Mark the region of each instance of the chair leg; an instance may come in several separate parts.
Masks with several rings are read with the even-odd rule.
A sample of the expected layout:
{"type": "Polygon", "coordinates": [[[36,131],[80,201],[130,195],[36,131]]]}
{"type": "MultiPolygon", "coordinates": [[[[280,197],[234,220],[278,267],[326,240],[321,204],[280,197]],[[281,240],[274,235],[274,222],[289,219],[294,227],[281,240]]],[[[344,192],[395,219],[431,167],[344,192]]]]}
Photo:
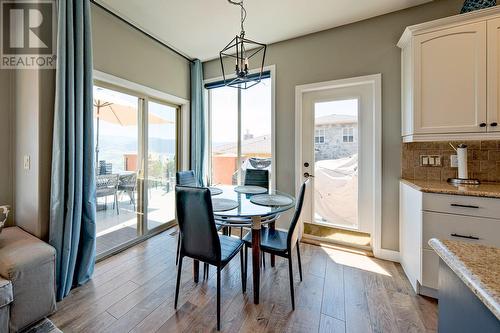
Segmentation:
{"type": "Polygon", "coordinates": [[[209,264],[205,263],[204,264],[204,279],[208,280],[209,274],[209,264]]]}
{"type": "Polygon", "coordinates": [[[176,285],[175,297],[174,304],[174,309],[177,309],[178,299],[179,290],[180,286],[180,281],[182,269],[182,264],[183,258],[182,255],[179,259],[178,269],[176,285]]]}
{"type": "Polygon", "coordinates": [[[261,252],[262,258],[262,262],[264,270],[266,266],[265,256],[265,253],[263,252],[261,252]]]}
{"type": "Polygon", "coordinates": [[[247,277],[248,259],[248,246],[246,245],[244,245],[244,254],[245,270],[244,274],[245,276],[243,288],[243,291],[246,292],[247,277]]]}
{"type": "Polygon", "coordinates": [[[118,196],[116,192],[115,194],[115,196],[114,201],[115,199],[114,203],[114,207],[116,205],[117,216],[118,214],[119,216],[119,211],[118,200],[118,196]]]}
{"type": "Polygon", "coordinates": [[[297,241],[297,246],[296,244],[297,251],[298,263],[299,269],[300,281],[302,281],[302,274],[301,261],[299,245],[299,241],[297,241]]]}
{"type": "Polygon", "coordinates": [[[180,231],[178,231],[178,238],[176,254],[176,265],[178,265],[180,253],[180,248],[181,242],[180,231]]]}
{"type": "Polygon", "coordinates": [[[241,248],[240,253],[240,257],[241,273],[242,291],[244,294],[245,292],[245,287],[246,273],[245,260],[244,256],[244,252],[243,248],[241,248]]]}
{"type": "Polygon", "coordinates": [[[243,233],[243,227],[240,227],[240,241],[242,239],[243,233]]]}
{"type": "Polygon", "coordinates": [[[289,273],[290,285],[290,289],[292,305],[292,309],[295,310],[294,291],[294,284],[293,275],[292,260],[291,253],[288,259],[289,261],[289,273]]]}
{"type": "Polygon", "coordinates": [[[220,328],[220,309],[221,291],[221,271],[220,267],[217,267],[217,329],[219,332],[220,328]]]}

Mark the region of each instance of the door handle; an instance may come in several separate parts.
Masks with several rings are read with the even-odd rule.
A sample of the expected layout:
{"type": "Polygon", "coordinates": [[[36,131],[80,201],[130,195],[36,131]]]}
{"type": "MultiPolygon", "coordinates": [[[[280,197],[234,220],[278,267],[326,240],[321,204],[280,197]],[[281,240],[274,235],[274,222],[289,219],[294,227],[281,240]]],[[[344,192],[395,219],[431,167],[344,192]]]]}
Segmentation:
{"type": "Polygon", "coordinates": [[[492,127],[494,127],[498,126],[498,123],[497,122],[493,122],[489,125],[492,127]]]}
{"type": "Polygon", "coordinates": [[[314,178],[314,175],[312,175],[307,172],[306,172],[302,175],[306,178],[314,178]]]}
{"type": "Polygon", "coordinates": [[[484,123],[480,123],[479,126],[482,127],[482,128],[487,126],[487,124],[483,122],[484,123]]]}

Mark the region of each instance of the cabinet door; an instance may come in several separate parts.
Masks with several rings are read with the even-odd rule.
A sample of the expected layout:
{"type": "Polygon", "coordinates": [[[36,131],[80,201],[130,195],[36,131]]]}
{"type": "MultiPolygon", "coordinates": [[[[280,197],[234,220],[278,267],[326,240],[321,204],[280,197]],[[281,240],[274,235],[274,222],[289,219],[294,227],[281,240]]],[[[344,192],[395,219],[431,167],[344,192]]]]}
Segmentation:
{"type": "Polygon", "coordinates": [[[488,70],[487,79],[488,91],[487,112],[488,132],[496,132],[500,131],[500,127],[498,123],[500,119],[500,19],[496,19],[488,21],[488,46],[487,50],[488,54],[488,70]]]}
{"type": "Polygon", "coordinates": [[[486,132],[486,127],[479,125],[486,122],[486,22],[479,22],[419,35],[414,38],[414,130],[415,134],[460,133],[475,133],[486,132]]]}

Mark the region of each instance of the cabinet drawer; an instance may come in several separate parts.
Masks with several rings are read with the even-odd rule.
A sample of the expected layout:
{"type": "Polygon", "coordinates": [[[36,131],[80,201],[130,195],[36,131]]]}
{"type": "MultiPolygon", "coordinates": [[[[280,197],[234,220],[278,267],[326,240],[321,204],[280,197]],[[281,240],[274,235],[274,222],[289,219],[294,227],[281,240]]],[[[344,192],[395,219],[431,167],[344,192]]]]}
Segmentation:
{"type": "Polygon", "coordinates": [[[423,232],[422,236],[423,248],[431,249],[427,242],[432,238],[437,238],[441,240],[458,240],[493,246],[500,247],[500,221],[495,219],[467,216],[428,212],[423,212],[423,232]],[[467,236],[472,236],[479,239],[471,239],[459,237],[458,235],[467,236]]]}
{"type": "Polygon", "coordinates": [[[422,254],[422,279],[421,284],[426,287],[436,289],[438,289],[439,265],[439,257],[433,250],[423,249],[422,254]]]}
{"type": "Polygon", "coordinates": [[[429,211],[465,215],[500,219],[500,199],[477,197],[454,195],[437,194],[429,193],[424,193],[423,198],[423,211],[429,211]]]}

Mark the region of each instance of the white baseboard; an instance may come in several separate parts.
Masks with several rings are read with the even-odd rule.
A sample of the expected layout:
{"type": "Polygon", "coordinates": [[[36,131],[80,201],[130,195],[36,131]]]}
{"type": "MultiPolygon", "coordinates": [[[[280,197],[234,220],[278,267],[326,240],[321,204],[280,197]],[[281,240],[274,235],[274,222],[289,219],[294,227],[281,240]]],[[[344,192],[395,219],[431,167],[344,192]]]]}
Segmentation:
{"type": "Polygon", "coordinates": [[[400,263],[400,255],[399,251],[390,250],[384,249],[373,249],[373,250],[375,257],[381,259],[400,263]]]}

